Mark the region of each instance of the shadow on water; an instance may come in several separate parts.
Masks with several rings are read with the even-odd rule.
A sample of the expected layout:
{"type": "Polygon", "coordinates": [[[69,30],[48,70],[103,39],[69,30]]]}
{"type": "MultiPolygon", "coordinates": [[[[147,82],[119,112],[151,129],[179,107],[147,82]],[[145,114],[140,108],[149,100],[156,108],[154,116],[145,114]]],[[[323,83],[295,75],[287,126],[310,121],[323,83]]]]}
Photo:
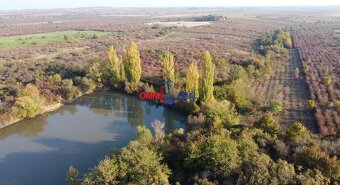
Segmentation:
{"type": "Polygon", "coordinates": [[[6,128],[0,130],[0,185],[25,185],[29,184],[40,185],[66,184],[65,176],[68,166],[73,165],[83,172],[95,165],[105,154],[113,148],[120,148],[128,144],[128,142],[136,138],[135,129],[137,125],[144,124],[151,129],[151,122],[157,119],[166,123],[166,132],[170,132],[177,128],[184,128],[185,117],[178,113],[161,106],[157,106],[151,102],[141,101],[137,98],[119,93],[99,92],[93,94],[84,96],[54,112],[38,116],[35,118],[22,121],[6,128]]]}

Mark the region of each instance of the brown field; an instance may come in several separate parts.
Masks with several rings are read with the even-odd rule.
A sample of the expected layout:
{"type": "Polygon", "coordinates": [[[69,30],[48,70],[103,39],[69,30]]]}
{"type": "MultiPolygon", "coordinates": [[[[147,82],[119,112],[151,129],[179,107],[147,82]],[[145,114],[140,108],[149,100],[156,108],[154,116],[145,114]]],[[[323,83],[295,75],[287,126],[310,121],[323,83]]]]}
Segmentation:
{"type": "Polygon", "coordinates": [[[320,128],[320,132],[325,135],[333,135],[337,134],[339,137],[340,129],[340,118],[339,111],[335,108],[336,101],[339,101],[340,95],[340,45],[339,47],[340,38],[335,36],[330,28],[319,29],[313,28],[315,29],[300,29],[295,31],[293,36],[295,45],[299,50],[303,64],[308,68],[306,80],[311,91],[311,97],[316,103],[315,115],[320,128]],[[323,81],[327,77],[331,77],[331,81],[328,85],[323,81]]]}

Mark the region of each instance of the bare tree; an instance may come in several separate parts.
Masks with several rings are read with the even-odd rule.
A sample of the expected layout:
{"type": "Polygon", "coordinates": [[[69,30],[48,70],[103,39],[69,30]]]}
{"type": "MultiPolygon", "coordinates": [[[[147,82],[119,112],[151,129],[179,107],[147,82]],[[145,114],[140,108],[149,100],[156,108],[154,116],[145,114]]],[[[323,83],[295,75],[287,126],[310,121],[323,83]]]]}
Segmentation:
{"type": "Polygon", "coordinates": [[[152,123],[152,126],[155,132],[155,137],[157,141],[158,141],[164,137],[165,135],[164,129],[165,125],[166,124],[158,120],[154,120],[152,123]]]}

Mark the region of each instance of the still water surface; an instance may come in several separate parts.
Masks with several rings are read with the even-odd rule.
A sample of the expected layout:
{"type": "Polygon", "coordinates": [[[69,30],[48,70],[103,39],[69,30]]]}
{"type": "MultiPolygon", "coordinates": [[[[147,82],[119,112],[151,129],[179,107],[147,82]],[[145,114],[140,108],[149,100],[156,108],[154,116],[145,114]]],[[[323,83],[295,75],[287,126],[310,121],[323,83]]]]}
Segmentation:
{"type": "Polygon", "coordinates": [[[166,123],[165,129],[167,133],[177,128],[184,128],[185,118],[180,114],[161,106],[157,106],[149,102],[141,101],[137,98],[119,93],[98,92],[93,94],[81,97],[72,104],[66,105],[57,111],[26,120],[0,130],[0,185],[59,185],[68,184],[65,180],[66,172],[68,168],[71,164],[83,172],[92,167],[108,152],[113,148],[120,148],[126,145],[130,141],[136,138],[135,127],[139,124],[144,123],[147,127],[151,128],[151,122],[156,119],[166,123]]]}

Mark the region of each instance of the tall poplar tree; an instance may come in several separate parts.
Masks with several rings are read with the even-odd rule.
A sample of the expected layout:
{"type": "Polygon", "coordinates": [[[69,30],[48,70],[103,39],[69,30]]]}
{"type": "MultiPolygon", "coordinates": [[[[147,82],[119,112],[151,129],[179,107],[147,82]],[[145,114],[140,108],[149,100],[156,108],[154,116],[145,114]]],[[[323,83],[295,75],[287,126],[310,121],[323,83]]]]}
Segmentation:
{"type": "Polygon", "coordinates": [[[213,84],[214,82],[214,75],[215,67],[212,61],[212,58],[209,52],[207,50],[204,55],[204,61],[202,67],[202,73],[200,91],[200,99],[204,102],[205,102],[213,98],[213,94],[214,88],[213,84]]]}
{"type": "Polygon", "coordinates": [[[186,81],[186,92],[189,93],[194,93],[196,98],[198,98],[199,94],[199,73],[198,68],[196,64],[197,63],[192,63],[189,67],[187,72],[186,81]]]}
{"type": "Polygon", "coordinates": [[[125,67],[123,58],[120,56],[119,59],[121,65],[119,73],[121,78],[121,81],[125,81],[126,80],[125,67]]]}
{"type": "Polygon", "coordinates": [[[122,67],[122,62],[118,56],[117,55],[115,50],[113,46],[111,46],[109,51],[108,58],[109,56],[109,60],[111,71],[111,76],[112,74],[111,80],[112,78],[113,83],[117,83],[122,80],[121,76],[120,71],[123,66],[122,67]]]}
{"type": "Polygon", "coordinates": [[[131,46],[129,50],[126,53],[123,61],[124,65],[126,78],[128,82],[135,83],[140,81],[142,72],[140,55],[139,52],[137,44],[135,42],[131,42],[131,46]]]}
{"type": "Polygon", "coordinates": [[[172,92],[175,79],[175,73],[174,62],[174,58],[173,56],[169,51],[164,58],[162,64],[163,62],[163,79],[165,83],[165,87],[166,93],[172,92]]]}

